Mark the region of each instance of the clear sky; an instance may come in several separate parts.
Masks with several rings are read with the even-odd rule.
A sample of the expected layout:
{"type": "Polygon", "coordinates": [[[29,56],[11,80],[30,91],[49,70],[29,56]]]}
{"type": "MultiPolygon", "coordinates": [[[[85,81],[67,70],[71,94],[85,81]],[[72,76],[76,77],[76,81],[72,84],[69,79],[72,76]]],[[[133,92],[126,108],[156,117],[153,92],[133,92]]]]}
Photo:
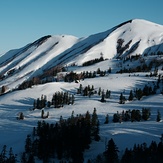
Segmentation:
{"type": "Polygon", "coordinates": [[[19,48],[38,39],[43,36],[48,35],[53,35],[64,34],[73,35],[79,37],[83,37],[100,32],[105,31],[127,20],[136,18],[140,19],[144,19],[163,25],[163,0],[97,0],[0,0],[0,54],[8,51],[9,50],[19,48]]]}

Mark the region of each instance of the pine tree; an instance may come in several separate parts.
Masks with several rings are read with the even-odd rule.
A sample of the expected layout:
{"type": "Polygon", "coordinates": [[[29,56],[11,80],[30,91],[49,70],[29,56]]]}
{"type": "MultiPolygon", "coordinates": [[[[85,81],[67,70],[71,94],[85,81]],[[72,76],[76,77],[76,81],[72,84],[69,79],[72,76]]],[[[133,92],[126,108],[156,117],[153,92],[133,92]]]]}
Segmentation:
{"type": "Polygon", "coordinates": [[[109,122],[109,115],[107,113],[104,124],[108,124],[109,122]]]}
{"type": "Polygon", "coordinates": [[[148,120],[151,114],[150,111],[150,109],[146,108],[142,108],[142,119],[146,121],[147,120],[148,120]]]}
{"type": "Polygon", "coordinates": [[[5,163],[6,161],[7,155],[6,157],[7,149],[6,151],[7,146],[5,145],[4,145],[2,151],[0,155],[0,162],[5,163]]]}
{"type": "Polygon", "coordinates": [[[111,163],[118,163],[118,153],[119,151],[115,143],[114,144],[114,140],[111,138],[108,142],[107,148],[105,152],[104,153],[104,157],[105,155],[106,162],[111,163]]]}
{"type": "Polygon", "coordinates": [[[119,104],[125,104],[125,95],[124,97],[122,93],[121,92],[119,100],[119,104]]]}
{"type": "Polygon", "coordinates": [[[113,116],[113,120],[111,121],[115,122],[115,123],[120,121],[120,116],[117,110],[117,114],[116,112],[113,116]]]}
{"type": "Polygon", "coordinates": [[[80,84],[79,89],[79,94],[82,94],[83,90],[82,84],[80,84]]]}
{"type": "Polygon", "coordinates": [[[130,163],[134,161],[133,155],[133,151],[132,150],[128,150],[128,149],[127,147],[122,157],[121,162],[122,163],[130,163]]]}
{"type": "Polygon", "coordinates": [[[97,74],[100,74],[101,72],[100,68],[97,69],[97,74]]]}
{"type": "Polygon", "coordinates": [[[109,67],[108,72],[109,73],[111,73],[111,67],[109,67]]]}
{"type": "Polygon", "coordinates": [[[110,98],[111,92],[111,91],[107,89],[106,93],[105,98],[110,98]]]}
{"type": "Polygon", "coordinates": [[[26,163],[27,162],[26,153],[24,151],[21,156],[21,163],[26,163]]]}
{"type": "Polygon", "coordinates": [[[139,90],[136,90],[136,96],[139,101],[141,99],[143,95],[143,91],[141,89],[137,89],[139,90]]]}
{"type": "Polygon", "coordinates": [[[8,162],[11,163],[16,163],[16,155],[13,154],[13,151],[11,147],[9,151],[9,155],[8,162]]]}
{"type": "Polygon", "coordinates": [[[103,90],[102,92],[101,99],[100,101],[102,102],[106,102],[105,98],[105,94],[103,90]]]}
{"type": "Polygon", "coordinates": [[[133,93],[131,89],[128,100],[131,101],[132,101],[134,96],[133,97],[133,93]]]}
{"type": "Polygon", "coordinates": [[[71,95],[71,103],[73,106],[75,99],[74,95],[71,95]]]}
{"type": "Polygon", "coordinates": [[[159,110],[157,112],[157,117],[156,121],[159,122],[160,122],[161,118],[161,114],[159,110]]]}
{"type": "Polygon", "coordinates": [[[32,148],[32,143],[30,135],[27,135],[25,147],[25,151],[26,153],[30,153],[32,148]]]}
{"type": "Polygon", "coordinates": [[[41,118],[45,117],[44,116],[44,110],[42,108],[41,114],[41,118]]]}
{"type": "Polygon", "coordinates": [[[96,112],[96,108],[94,108],[92,116],[92,120],[91,124],[92,126],[96,126],[96,125],[98,121],[97,113],[96,112]]]}
{"type": "Polygon", "coordinates": [[[100,140],[99,133],[99,122],[98,117],[96,112],[96,108],[94,108],[94,112],[93,110],[91,125],[92,129],[92,135],[96,141],[99,141],[100,140]]]}
{"type": "Polygon", "coordinates": [[[86,124],[89,125],[91,124],[91,117],[89,111],[87,111],[85,117],[86,124]]]}
{"type": "Polygon", "coordinates": [[[99,87],[98,94],[100,97],[101,93],[101,87],[99,87]]]}
{"type": "Polygon", "coordinates": [[[83,96],[88,96],[88,88],[87,85],[83,91],[83,96]]]}
{"type": "Polygon", "coordinates": [[[34,111],[37,107],[37,103],[36,100],[34,100],[33,105],[33,109],[34,111]]]}

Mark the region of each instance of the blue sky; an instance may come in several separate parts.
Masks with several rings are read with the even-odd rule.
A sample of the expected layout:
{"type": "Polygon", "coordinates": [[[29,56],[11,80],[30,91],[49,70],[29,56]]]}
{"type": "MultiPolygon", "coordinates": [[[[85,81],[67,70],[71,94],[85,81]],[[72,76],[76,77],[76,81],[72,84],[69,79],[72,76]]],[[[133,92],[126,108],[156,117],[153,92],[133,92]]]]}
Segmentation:
{"type": "Polygon", "coordinates": [[[0,0],[0,54],[9,50],[19,48],[42,37],[42,36],[49,35],[67,34],[72,35],[79,37],[89,36],[89,35],[101,32],[110,29],[116,25],[128,20],[137,18],[141,19],[145,19],[163,25],[163,0],[138,0],[134,1],[124,0],[62,0],[0,0]]]}

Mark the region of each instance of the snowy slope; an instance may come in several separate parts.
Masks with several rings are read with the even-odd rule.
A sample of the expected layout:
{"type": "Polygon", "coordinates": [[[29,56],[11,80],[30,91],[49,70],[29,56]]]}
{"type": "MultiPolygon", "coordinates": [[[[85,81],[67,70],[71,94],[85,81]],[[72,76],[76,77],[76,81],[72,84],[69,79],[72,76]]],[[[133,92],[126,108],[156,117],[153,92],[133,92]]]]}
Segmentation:
{"type": "Polygon", "coordinates": [[[5,54],[0,57],[0,76],[4,80],[0,82],[0,86],[7,85],[11,89],[15,88],[24,81],[30,78],[37,76],[47,70],[55,66],[60,65],[68,65],[72,64],[81,65],[85,62],[96,58],[100,58],[101,53],[105,59],[117,58],[123,58],[129,56],[140,54],[143,55],[147,54],[149,55],[153,52],[163,51],[163,26],[144,20],[139,19],[135,19],[123,23],[112,28],[112,29],[80,39],[73,36],[64,35],[56,36],[47,36],[43,37],[36,41],[20,49],[12,50],[5,54]]]}

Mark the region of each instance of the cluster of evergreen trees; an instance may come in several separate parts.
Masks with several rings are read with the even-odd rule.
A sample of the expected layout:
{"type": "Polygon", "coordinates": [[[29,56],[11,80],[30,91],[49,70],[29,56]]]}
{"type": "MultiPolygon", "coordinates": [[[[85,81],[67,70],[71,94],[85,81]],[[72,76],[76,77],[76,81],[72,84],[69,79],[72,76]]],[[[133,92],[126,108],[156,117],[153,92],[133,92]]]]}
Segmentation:
{"type": "Polygon", "coordinates": [[[105,70],[103,71],[99,69],[101,68],[99,68],[95,71],[91,72],[90,70],[90,72],[86,71],[87,72],[83,71],[82,73],[85,79],[86,78],[95,78],[97,76],[103,77],[104,76],[108,73],[111,73],[111,66],[107,71],[105,70]]]}
{"type": "Polygon", "coordinates": [[[33,107],[35,109],[42,109],[42,108],[54,106],[54,108],[64,107],[62,106],[68,104],[74,104],[74,102],[75,98],[73,94],[69,94],[68,92],[62,92],[64,91],[58,92],[60,91],[54,93],[51,101],[47,101],[47,97],[46,95],[42,95],[40,100],[40,98],[37,98],[37,100],[34,100],[33,107]]]}
{"type": "Polygon", "coordinates": [[[125,68],[121,69],[115,73],[121,73],[119,74],[125,73],[129,73],[142,72],[148,72],[152,69],[145,64],[140,65],[142,66],[138,66],[134,68],[128,68],[128,69],[124,67],[125,68]]]}
{"type": "MultiPolygon", "coordinates": [[[[132,89],[129,94],[128,100],[131,101],[135,98],[139,100],[144,96],[148,96],[151,95],[156,94],[157,86],[155,85],[154,84],[153,88],[150,86],[146,85],[141,89],[140,87],[139,89],[137,88],[133,91],[132,89]]],[[[124,97],[123,93],[121,93],[119,99],[119,104],[125,104],[126,99],[127,100],[125,96],[124,97]]]]}
{"type": "Polygon", "coordinates": [[[99,101],[104,102],[106,102],[105,98],[106,99],[110,98],[111,94],[111,91],[107,89],[106,92],[103,90],[101,90],[101,87],[99,87],[98,92],[94,89],[94,85],[90,86],[90,85],[83,87],[82,84],[80,84],[78,89],[77,90],[77,94],[80,94],[84,96],[88,96],[91,97],[91,95],[98,94],[100,97],[101,95],[101,100],[99,101]]]}
{"type": "Polygon", "coordinates": [[[138,110],[133,109],[132,111],[130,110],[124,111],[123,109],[122,113],[120,113],[118,112],[113,115],[113,122],[131,121],[131,122],[145,120],[145,121],[149,119],[151,114],[151,112],[149,108],[142,108],[142,111],[141,111],[137,109],[138,110]]]}
{"type": "Polygon", "coordinates": [[[68,92],[55,92],[55,93],[52,98],[51,104],[54,105],[54,108],[58,108],[61,107],[66,104],[68,105],[72,104],[73,106],[75,98],[73,94],[69,94],[68,92]]]}
{"type": "Polygon", "coordinates": [[[130,162],[135,163],[139,162],[142,163],[162,163],[163,161],[163,143],[162,141],[157,144],[155,141],[152,141],[150,145],[149,144],[149,148],[146,143],[135,145],[134,145],[133,149],[130,149],[126,148],[125,152],[122,157],[121,162],[122,163],[132,163],[130,162]]]}
{"type": "Polygon", "coordinates": [[[106,149],[103,153],[103,154],[98,155],[95,159],[89,160],[88,159],[88,163],[162,163],[163,161],[163,142],[161,138],[161,140],[158,144],[154,141],[153,140],[149,146],[148,147],[146,143],[138,144],[136,146],[136,143],[132,149],[125,148],[127,149],[125,151],[121,158],[119,158],[118,153],[119,151],[117,146],[112,138],[108,141],[108,143],[106,149]]]}
{"type": "Polygon", "coordinates": [[[66,120],[62,118],[62,115],[60,118],[59,122],[52,124],[47,123],[44,121],[39,121],[37,126],[38,127],[34,128],[32,137],[28,135],[26,141],[25,147],[25,151],[22,156],[22,159],[25,160],[33,159],[35,155],[36,156],[44,162],[48,162],[49,159],[57,157],[60,160],[64,159],[71,160],[70,162],[76,163],[80,163],[84,162],[83,153],[85,149],[89,149],[89,146],[92,140],[99,141],[100,138],[99,133],[99,122],[98,117],[96,113],[96,109],[94,108],[92,115],[88,112],[84,115],[80,115],[74,116],[74,112],[73,111],[71,117],[66,120]]]}
{"type": "Polygon", "coordinates": [[[82,64],[82,66],[89,66],[99,62],[104,61],[103,54],[101,52],[101,57],[100,58],[96,58],[92,60],[87,61],[82,64]]]}
{"type": "Polygon", "coordinates": [[[107,70],[103,70],[105,71],[100,70],[100,68],[99,68],[95,71],[91,72],[93,71],[84,71],[79,74],[78,74],[75,72],[71,71],[71,72],[66,74],[64,78],[64,81],[67,82],[72,82],[77,81],[82,79],[83,80],[87,78],[94,78],[98,76],[102,77],[109,73],[111,73],[111,67],[107,70]]]}
{"type": "Polygon", "coordinates": [[[8,146],[4,145],[2,150],[0,154],[0,163],[16,163],[17,161],[17,155],[14,154],[12,148],[9,149],[9,152],[7,152],[7,147],[8,146]]]}
{"type": "Polygon", "coordinates": [[[41,109],[45,107],[46,107],[47,103],[47,96],[45,95],[41,95],[41,99],[39,98],[36,99],[38,100],[34,100],[33,105],[33,109],[41,109]]]}
{"type": "Polygon", "coordinates": [[[97,92],[94,90],[94,85],[90,86],[90,85],[83,87],[82,84],[80,84],[78,89],[77,90],[77,94],[80,94],[84,96],[89,96],[89,97],[97,92]]]}
{"type": "Polygon", "coordinates": [[[25,81],[18,86],[18,90],[22,90],[25,89],[30,88],[34,85],[42,84],[41,83],[41,82],[39,77],[35,77],[29,80],[25,81]]]}

